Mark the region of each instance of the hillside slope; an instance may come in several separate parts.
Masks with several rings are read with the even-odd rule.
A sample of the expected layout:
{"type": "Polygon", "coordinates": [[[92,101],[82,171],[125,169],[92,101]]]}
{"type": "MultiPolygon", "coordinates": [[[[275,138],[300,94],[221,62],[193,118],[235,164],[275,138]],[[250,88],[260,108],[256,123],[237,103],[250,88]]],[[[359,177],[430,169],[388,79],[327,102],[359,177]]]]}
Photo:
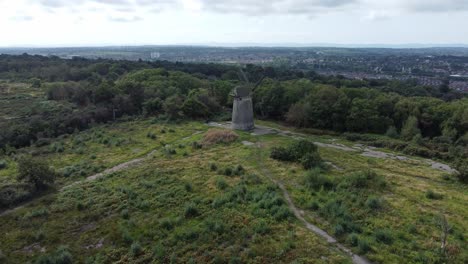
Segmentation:
{"type": "MultiPolygon", "coordinates": [[[[444,214],[452,228],[448,240],[450,257],[454,263],[463,263],[467,258],[466,238],[468,229],[467,188],[454,181],[442,171],[433,168],[417,158],[402,160],[375,158],[329,146],[340,144],[351,149],[354,144],[338,137],[308,135],[306,139],[324,144],[319,149],[321,156],[330,164],[330,168],[320,174],[332,182],[334,187],[330,189],[324,185],[314,189],[307,181],[307,174],[299,164],[279,162],[269,158],[270,149],[275,146],[290,144],[297,136],[282,133],[260,135],[238,132],[239,138],[230,144],[201,145],[204,133],[211,128],[203,123],[163,124],[146,120],[135,120],[94,127],[90,130],[63,137],[48,146],[26,148],[21,151],[47,159],[63,176],[57,181],[57,190],[36,199],[24,207],[0,217],[2,260],[7,263],[22,263],[55,258],[72,258],[75,262],[100,263],[183,263],[190,262],[237,263],[241,262],[262,263],[268,262],[283,263],[350,263],[351,259],[319,236],[307,230],[301,221],[297,220],[289,209],[281,191],[270,179],[282,182],[306,220],[317,225],[336,237],[354,252],[364,255],[375,263],[416,262],[432,262],[438,258],[441,234],[437,219],[444,214]],[[134,165],[93,180],[83,181],[86,177],[132,159],[143,159],[134,165]],[[364,176],[362,189],[352,184],[360,172],[364,176]],[[377,201],[378,207],[368,206],[373,199],[377,201]],[[428,192],[439,194],[435,200],[428,192]],[[384,182],[382,186],[373,183],[384,182]]],[[[0,171],[0,184],[14,183],[16,171],[15,161],[8,159],[8,168],[0,171]]]]}

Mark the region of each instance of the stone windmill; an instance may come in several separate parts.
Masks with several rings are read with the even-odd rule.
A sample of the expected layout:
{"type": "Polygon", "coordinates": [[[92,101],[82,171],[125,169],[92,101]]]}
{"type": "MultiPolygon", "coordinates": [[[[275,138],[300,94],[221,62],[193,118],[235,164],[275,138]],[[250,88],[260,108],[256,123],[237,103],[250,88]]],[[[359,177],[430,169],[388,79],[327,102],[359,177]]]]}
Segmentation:
{"type": "Polygon", "coordinates": [[[260,84],[263,79],[262,77],[255,85],[251,84],[244,72],[240,69],[240,76],[244,83],[234,88],[231,94],[233,97],[232,126],[233,129],[240,130],[248,131],[254,129],[255,126],[254,121],[252,96],[252,93],[256,87],[260,84]]]}

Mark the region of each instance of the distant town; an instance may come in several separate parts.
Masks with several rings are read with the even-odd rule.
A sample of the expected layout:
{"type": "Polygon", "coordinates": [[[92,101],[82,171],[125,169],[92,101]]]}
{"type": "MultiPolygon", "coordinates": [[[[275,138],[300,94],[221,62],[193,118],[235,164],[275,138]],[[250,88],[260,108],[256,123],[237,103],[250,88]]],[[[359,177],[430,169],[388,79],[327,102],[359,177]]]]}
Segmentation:
{"type": "Polygon", "coordinates": [[[69,59],[79,58],[98,59],[161,61],[192,63],[256,64],[289,67],[306,71],[314,71],[323,75],[335,75],[350,79],[362,80],[367,79],[385,79],[406,81],[411,80],[415,81],[417,85],[438,87],[446,84],[451,89],[462,92],[468,93],[468,48],[431,48],[409,49],[361,48],[329,48],[323,47],[309,48],[251,47],[237,48],[193,46],[141,46],[137,47],[111,47],[77,48],[18,48],[0,49],[0,54],[21,54],[26,53],[35,55],[52,56],[69,59]]]}

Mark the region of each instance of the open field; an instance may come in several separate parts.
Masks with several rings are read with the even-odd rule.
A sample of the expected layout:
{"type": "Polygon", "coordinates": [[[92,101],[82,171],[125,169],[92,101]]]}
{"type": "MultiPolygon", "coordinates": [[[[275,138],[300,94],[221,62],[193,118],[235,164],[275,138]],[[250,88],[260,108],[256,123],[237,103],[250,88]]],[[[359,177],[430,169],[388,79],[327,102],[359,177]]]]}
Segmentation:
{"type": "MultiPolygon", "coordinates": [[[[248,133],[236,132],[240,137],[232,143],[200,146],[193,142],[201,142],[204,134],[211,127],[197,122],[174,124],[158,123],[148,119],[143,119],[96,126],[89,130],[62,137],[50,145],[29,147],[21,150],[46,160],[62,175],[58,180],[56,190],[11,213],[0,217],[0,256],[5,263],[17,263],[34,262],[41,256],[50,258],[68,254],[77,262],[98,263],[207,263],[242,263],[246,262],[261,263],[351,263],[350,258],[315,234],[307,230],[288,208],[281,191],[267,177],[283,182],[295,205],[301,209],[305,218],[328,232],[355,252],[365,256],[375,263],[433,263],[439,253],[441,231],[437,219],[444,214],[452,229],[448,236],[451,263],[463,263],[468,259],[466,241],[468,233],[467,187],[458,183],[444,172],[413,160],[397,160],[372,158],[330,147],[320,147],[319,152],[323,159],[335,166],[319,173],[331,182],[332,188],[322,185],[310,186],[306,179],[307,172],[298,164],[277,161],[269,158],[271,147],[289,145],[295,139],[282,135],[269,135],[255,136],[248,133]],[[143,162],[92,181],[79,182],[65,189],[61,188],[119,164],[137,158],[143,158],[143,162]],[[366,175],[369,170],[376,174],[364,179],[360,188],[352,184],[357,172],[366,175]]],[[[15,160],[0,156],[8,162],[7,168],[0,171],[0,185],[15,182],[16,169],[15,160]]],[[[337,142],[349,146],[356,144],[339,137],[309,135],[306,139],[327,144],[337,142]]]]}

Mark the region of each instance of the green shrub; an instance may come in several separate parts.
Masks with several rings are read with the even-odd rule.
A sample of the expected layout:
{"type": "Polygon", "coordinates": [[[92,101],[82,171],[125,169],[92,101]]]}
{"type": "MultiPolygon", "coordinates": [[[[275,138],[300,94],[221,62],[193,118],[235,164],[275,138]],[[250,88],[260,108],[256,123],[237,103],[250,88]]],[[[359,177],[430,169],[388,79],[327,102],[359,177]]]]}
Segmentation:
{"type": "Polygon", "coordinates": [[[129,219],[130,217],[130,215],[128,209],[123,209],[121,212],[121,217],[124,219],[129,219]]]}
{"type": "Polygon", "coordinates": [[[37,147],[41,147],[46,146],[51,144],[51,140],[48,138],[42,138],[38,139],[35,143],[35,144],[37,147]]]}
{"type": "Polygon", "coordinates": [[[380,229],[376,231],[375,234],[376,241],[387,244],[392,244],[394,239],[393,240],[392,234],[390,231],[386,230],[380,230],[380,229]]]}
{"type": "Polygon", "coordinates": [[[351,188],[360,189],[374,189],[379,190],[384,188],[388,185],[385,180],[382,176],[377,175],[375,172],[369,170],[367,171],[363,171],[354,173],[346,177],[338,186],[342,189],[347,189],[351,188]]]}
{"type": "Polygon", "coordinates": [[[292,216],[292,214],[289,209],[289,208],[285,206],[280,206],[278,210],[277,209],[273,216],[277,221],[282,221],[287,219],[292,216]]]}
{"type": "Polygon", "coordinates": [[[294,161],[294,160],[290,153],[288,149],[281,147],[276,147],[272,149],[270,156],[270,158],[277,160],[286,161],[294,161]]]}
{"type": "Polygon", "coordinates": [[[142,200],[138,202],[136,206],[139,209],[145,212],[147,212],[149,210],[150,206],[150,202],[146,200],[142,200]]]}
{"type": "Polygon", "coordinates": [[[204,146],[202,144],[196,141],[195,141],[193,142],[192,143],[192,149],[200,149],[204,146]]]}
{"type": "Polygon", "coordinates": [[[236,256],[232,256],[229,261],[228,263],[231,264],[241,264],[242,262],[240,258],[236,256]]]}
{"type": "Polygon", "coordinates": [[[307,205],[308,209],[313,210],[311,211],[316,211],[320,209],[320,205],[315,201],[311,201],[308,205],[308,207],[307,205]]]}
{"type": "Polygon", "coordinates": [[[166,154],[166,156],[169,156],[177,154],[177,151],[168,145],[166,145],[166,147],[164,149],[164,154],[166,154]]]}
{"type": "Polygon", "coordinates": [[[244,182],[248,184],[258,184],[262,183],[262,181],[258,175],[254,174],[247,174],[249,175],[244,175],[242,178],[243,182],[244,182]]]}
{"type": "Polygon", "coordinates": [[[33,234],[34,241],[40,241],[45,239],[45,234],[43,230],[41,229],[38,230],[38,231],[34,233],[34,236],[33,234]]]}
{"type": "Polygon", "coordinates": [[[225,232],[226,228],[224,223],[218,220],[208,219],[203,223],[205,223],[206,229],[211,232],[217,233],[218,234],[222,234],[225,232]]]}
{"type": "Polygon", "coordinates": [[[347,237],[346,242],[353,247],[354,247],[358,246],[359,242],[359,236],[357,234],[353,233],[351,234],[347,237]]]}
{"type": "Polygon", "coordinates": [[[210,170],[212,171],[216,171],[217,169],[217,165],[214,163],[210,163],[209,166],[210,166],[210,170]]]}
{"type": "Polygon", "coordinates": [[[127,244],[131,244],[133,242],[133,238],[127,229],[123,228],[120,232],[121,232],[122,240],[127,244]]]}
{"type": "Polygon", "coordinates": [[[19,181],[23,181],[34,185],[37,190],[43,190],[48,188],[49,184],[51,184],[55,181],[56,173],[50,168],[46,162],[33,158],[23,157],[18,160],[18,174],[17,178],[19,181]]]}
{"type": "Polygon", "coordinates": [[[184,188],[187,192],[191,192],[193,191],[193,187],[191,183],[187,182],[184,184],[184,188]]]}
{"type": "Polygon", "coordinates": [[[464,183],[468,183],[468,161],[465,159],[460,159],[455,162],[455,166],[454,166],[457,171],[456,173],[455,173],[460,182],[464,183]]]}
{"type": "Polygon", "coordinates": [[[309,169],[316,166],[320,165],[322,161],[318,152],[317,146],[311,142],[306,140],[301,140],[293,142],[289,147],[277,147],[273,148],[270,154],[270,158],[282,161],[297,162],[301,163],[305,169],[309,169]]]}
{"type": "Polygon", "coordinates": [[[428,190],[426,193],[426,198],[436,200],[441,200],[443,197],[443,195],[435,192],[432,190],[428,190]]]}
{"type": "Polygon", "coordinates": [[[160,226],[165,229],[168,230],[174,229],[173,228],[175,223],[174,223],[173,219],[169,218],[165,218],[160,220],[160,226]]]}
{"type": "Polygon", "coordinates": [[[131,255],[134,257],[135,257],[141,254],[142,252],[142,248],[139,242],[137,241],[136,241],[132,243],[130,250],[131,255]]]}
{"type": "Polygon", "coordinates": [[[265,234],[269,233],[271,229],[268,224],[265,220],[259,220],[256,224],[255,222],[253,229],[255,233],[264,235],[265,234]]]}
{"type": "Polygon", "coordinates": [[[377,210],[382,208],[382,203],[380,199],[376,197],[372,196],[367,199],[365,203],[366,207],[373,210],[377,210]]]}
{"type": "Polygon", "coordinates": [[[72,264],[73,262],[73,258],[67,247],[63,246],[60,246],[56,251],[49,255],[44,255],[38,258],[35,262],[37,264],[72,264]]]}
{"type": "Polygon", "coordinates": [[[302,165],[304,169],[310,169],[321,165],[322,164],[322,160],[318,152],[312,152],[310,153],[306,153],[301,159],[301,165],[302,165]]]}
{"type": "Polygon", "coordinates": [[[334,226],[334,233],[336,236],[340,236],[345,234],[346,233],[345,228],[340,224],[338,224],[334,226]]]}
{"type": "Polygon", "coordinates": [[[155,140],[157,138],[156,134],[150,131],[150,132],[147,133],[147,138],[149,138],[155,140]]]}
{"type": "Polygon", "coordinates": [[[242,165],[237,165],[233,171],[233,174],[238,176],[243,175],[245,170],[244,169],[242,165]]]}
{"type": "Polygon", "coordinates": [[[33,197],[34,193],[33,187],[28,184],[9,184],[11,185],[1,186],[0,189],[0,208],[7,208],[30,199],[33,197]]]}
{"type": "Polygon", "coordinates": [[[64,152],[64,147],[62,143],[60,142],[57,142],[53,143],[50,147],[51,151],[53,152],[60,153],[64,152]]]}
{"type": "Polygon", "coordinates": [[[232,176],[233,174],[233,169],[230,167],[226,167],[223,172],[224,175],[228,176],[232,176]]]}
{"type": "Polygon", "coordinates": [[[358,240],[358,250],[360,254],[365,254],[371,250],[370,244],[369,243],[367,239],[363,238],[358,240]]]}
{"type": "Polygon", "coordinates": [[[39,209],[34,209],[34,210],[27,213],[24,216],[25,219],[37,218],[40,217],[47,216],[49,215],[49,211],[45,208],[37,208],[39,209]]]}
{"type": "Polygon", "coordinates": [[[311,190],[316,191],[317,191],[323,188],[323,189],[328,190],[333,189],[334,185],[333,181],[328,177],[327,176],[322,174],[322,172],[319,168],[315,168],[306,172],[305,177],[305,186],[311,190]]]}
{"type": "Polygon", "coordinates": [[[226,189],[229,185],[228,184],[224,179],[219,177],[218,179],[217,177],[216,184],[217,188],[221,190],[222,190],[226,189]]]}
{"type": "Polygon", "coordinates": [[[432,158],[437,157],[436,153],[433,151],[425,147],[418,146],[413,144],[410,144],[403,149],[403,153],[407,154],[408,155],[425,157],[426,158],[432,158]]]}
{"type": "Polygon", "coordinates": [[[161,261],[163,260],[166,254],[166,252],[164,246],[160,243],[159,243],[155,245],[152,251],[153,251],[153,256],[157,259],[161,261]]]}
{"type": "Polygon", "coordinates": [[[0,170],[3,169],[7,168],[7,162],[4,160],[0,160],[0,170]]]}
{"type": "Polygon", "coordinates": [[[395,139],[399,137],[399,135],[397,129],[396,130],[395,126],[390,126],[387,130],[385,134],[387,136],[391,138],[394,138],[395,139]]]}
{"type": "Polygon", "coordinates": [[[185,218],[189,218],[194,217],[199,215],[198,209],[196,208],[195,204],[191,203],[187,205],[186,206],[184,210],[184,214],[185,218]]]}

